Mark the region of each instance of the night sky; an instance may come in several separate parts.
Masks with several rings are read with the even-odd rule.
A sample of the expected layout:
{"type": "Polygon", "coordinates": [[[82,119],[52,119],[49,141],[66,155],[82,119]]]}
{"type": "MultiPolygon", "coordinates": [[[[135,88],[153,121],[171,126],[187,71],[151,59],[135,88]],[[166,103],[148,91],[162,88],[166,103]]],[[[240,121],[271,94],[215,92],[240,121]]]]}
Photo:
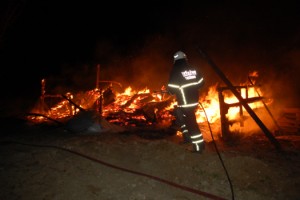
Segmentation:
{"type": "Polygon", "coordinates": [[[271,1],[144,1],[137,2],[133,1],[89,1],[70,1],[6,0],[1,3],[0,39],[1,63],[1,87],[2,93],[5,97],[36,98],[39,94],[41,78],[46,78],[49,82],[49,92],[65,92],[62,88],[69,90],[93,89],[95,82],[96,64],[101,64],[101,80],[116,80],[126,86],[133,85],[139,88],[148,87],[155,89],[166,83],[173,60],[171,55],[178,50],[182,50],[186,52],[191,63],[195,65],[199,65],[207,81],[207,87],[221,81],[201,57],[196,47],[199,47],[208,53],[230,79],[234,82],[247,77],[247,71],[258,70],[262,76],[262,81],[280,89],[287,84],[293,87],[286,92],[294,93],[299,91],[298,76],[300,60],[300,28],[299,24],[300,18],[299,6],[292,2],[278,3],[271,1]]]}

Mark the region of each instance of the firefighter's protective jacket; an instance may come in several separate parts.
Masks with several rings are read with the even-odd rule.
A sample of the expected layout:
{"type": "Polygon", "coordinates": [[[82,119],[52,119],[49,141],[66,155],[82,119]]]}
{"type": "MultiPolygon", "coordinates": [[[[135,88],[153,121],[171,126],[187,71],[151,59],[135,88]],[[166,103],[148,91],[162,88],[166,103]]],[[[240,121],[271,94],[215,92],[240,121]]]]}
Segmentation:
{"type": "Polygon", "coordinates": [[[175,94],[176,96],[177,102],[179,107],[192,107],[198,105],[199,97],[199,91],[200,87],[204,84],[204,81],[202,75],[193,67],[189,65],[186,59],[179,59],[181,60],[176,60],[173,66],[173,68],[170,74],[170,76],[168,84],[168,90],[171,94],[175,94]]]}

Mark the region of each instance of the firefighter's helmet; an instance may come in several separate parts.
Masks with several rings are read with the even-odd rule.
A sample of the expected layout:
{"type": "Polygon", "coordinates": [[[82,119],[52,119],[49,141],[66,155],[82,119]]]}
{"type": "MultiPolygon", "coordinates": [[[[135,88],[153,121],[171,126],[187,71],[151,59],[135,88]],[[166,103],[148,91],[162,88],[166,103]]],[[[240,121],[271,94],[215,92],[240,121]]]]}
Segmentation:
{"type": "Polygon", "coordinates": [[[187,59],[187,57],[185,53],[181,51],[177,51],[174,55],[173,58],[174,56],[174,61],[182,59],[187,59]]]}

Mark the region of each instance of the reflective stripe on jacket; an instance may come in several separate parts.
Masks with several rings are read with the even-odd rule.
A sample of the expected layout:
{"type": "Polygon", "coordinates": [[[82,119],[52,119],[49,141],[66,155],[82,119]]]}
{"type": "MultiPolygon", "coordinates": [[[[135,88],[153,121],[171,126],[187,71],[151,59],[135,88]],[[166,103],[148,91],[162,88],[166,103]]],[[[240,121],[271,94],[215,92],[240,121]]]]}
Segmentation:
{"type": "MultiPolygon", "coordinates": [[[[178,99],[178,106],[181,107],[189,107],[196,106],[198,103],[198,99],[197,99],[196,103],[194,99],[194,101],[190,101],[187,97],[191,96],[187,94],[186,93],[190,87],[194,87],[201,84],[203,82],[203,78],[201,78],[201,79],[195,82],[193,82],[186,84],[179,86],[181,85],[169,84],[168,83],[168,87],[171,88],[178,89],[179,93],[181,98],[178,99]]],[[[192,94],[195,95],[198,97],[198,94],[192,94]]],[[[199,88],[197,87],[196,87],[197,89],[199,88]]]]}

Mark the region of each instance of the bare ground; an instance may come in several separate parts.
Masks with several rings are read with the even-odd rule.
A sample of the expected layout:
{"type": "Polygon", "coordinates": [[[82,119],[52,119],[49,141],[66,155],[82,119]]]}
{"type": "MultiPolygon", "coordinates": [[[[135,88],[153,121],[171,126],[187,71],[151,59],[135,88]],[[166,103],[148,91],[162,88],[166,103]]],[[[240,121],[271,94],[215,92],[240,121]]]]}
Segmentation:
{"type": "Polygon", "coordinates": [[[177,136],[170,134],[164,130],[143,130],[116,132],[107,131],[96,134],[70,134],[60,127],[44,126],[30,126],[17,122],[4,122],[1,137],[0,154],[1,158],[0,163],[1,190],[0,199],[7,200],[20,199],[24,200],[81,199],[98,199],[113,200],[117,199],[144,200],[170,199],[176,200],[213,199],[267,200],[300,199],[300,158],[299,154],[300,146],[299,136],[293,135],[276,137],[282,147],[283,151],[278,151],[266,137],[261,133],[246,137],[241,137],[230,143],[218,139],[214,142],[206,138],[207,143],[205,151],[201,154],[188,152],[185,145],[180,144],[181,139],[177,136]]]}

